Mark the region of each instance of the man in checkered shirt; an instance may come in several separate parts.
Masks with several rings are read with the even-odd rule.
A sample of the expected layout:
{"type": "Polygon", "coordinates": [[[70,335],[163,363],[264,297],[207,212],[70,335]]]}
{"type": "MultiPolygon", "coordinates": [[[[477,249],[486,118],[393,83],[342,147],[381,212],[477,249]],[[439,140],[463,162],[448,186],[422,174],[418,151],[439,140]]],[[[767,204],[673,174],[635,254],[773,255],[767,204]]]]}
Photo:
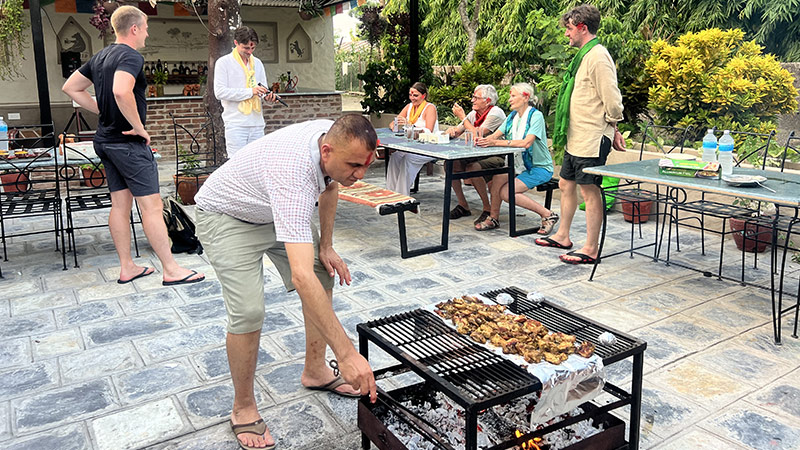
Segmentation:
{"type": "Polygon", "coordinates": [[[257,409],[253,388],[260,336],[265,314],[263,259],[265,253],[275,265],[288,291],[296,289],[302,302],[306,335],[305,366],[300,382],[308,388],[328,390],[344,396],[370,395],[374,402],[376,395],[375,381],[368,363],[355,349],[332,309],[332,291],[335,273],[339,275],[340,284],[350,284],[351,278],[347,265],[332,248],[332,236],[338,196],[338,183],[348,186],[363,177],[373,158],[377,137],[369,121],[358,115],[346,115],[335,121],[319,120],[296,124],[274,132],[245,146],[209,177],[197,194],[197,232],[221,284],[228,317],[227,351],[235,392],[231,423],[239,441],[246,448],[271,448],[274,442],[257,409]],[[341,377],[332,372],[325,360],[326,345],[330,346],[336,356],[341,377]],[[321,234],[312,222],[315,206],[318,201],[321,234]]]}

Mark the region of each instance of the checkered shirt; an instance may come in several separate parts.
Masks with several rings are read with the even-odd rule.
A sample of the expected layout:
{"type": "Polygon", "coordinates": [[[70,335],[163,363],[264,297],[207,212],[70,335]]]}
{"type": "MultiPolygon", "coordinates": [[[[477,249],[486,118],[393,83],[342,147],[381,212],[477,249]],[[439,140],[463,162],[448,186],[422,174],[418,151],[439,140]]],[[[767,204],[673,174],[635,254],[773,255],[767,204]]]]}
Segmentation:
{"type": "Polygon", "coordinates": [[[195,197],[197,205],[204,210],[228,215],[243,221],[258,224],[275,223],[277,241],[293,243],[312,243],[311,221],[319,195],[326,189],[326,182],[321,169],[318,142],[319,137],[330,129],[333,123],[329,120],[317,120],[292,125],[269,134],[245,146],[208,178],[195,197]]]}

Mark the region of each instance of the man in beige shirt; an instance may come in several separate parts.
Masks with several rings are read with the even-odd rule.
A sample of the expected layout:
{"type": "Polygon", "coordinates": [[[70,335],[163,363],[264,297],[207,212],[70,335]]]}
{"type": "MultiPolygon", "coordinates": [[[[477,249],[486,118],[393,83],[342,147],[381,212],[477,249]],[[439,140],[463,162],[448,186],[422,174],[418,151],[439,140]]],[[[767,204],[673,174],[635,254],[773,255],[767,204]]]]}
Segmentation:
{"type": "Polygon", "coordinates": [[[593,264],[598,254],[599,235],[603,214],[602,196],[600,188],[602,177],[583,173],[584,168],[604,165],[612,147],[617,150],[624,151],[624,140],[616,127],[617,122],[623,119],[622,97],[618,88],[615,65],[607,49],[595,41],[601,15],[595,6],[582,4],[564,14],[561,19],[572,47],[582,48],[588,44],[593,46],[584,54],[574,78],[574,87],[571,93],[564,160],[561,169],[559,186],[562,192],[561,201],[561,224],[557,232],[549,238],[540,238],[535,241],[538,245],[568,249],[573,246],[569,233],[578,202],[576,185],[580,186],[581,192],[586,204],[587,238],[583,248],[559,256],[563,262],[571,264],[593,264]]]}

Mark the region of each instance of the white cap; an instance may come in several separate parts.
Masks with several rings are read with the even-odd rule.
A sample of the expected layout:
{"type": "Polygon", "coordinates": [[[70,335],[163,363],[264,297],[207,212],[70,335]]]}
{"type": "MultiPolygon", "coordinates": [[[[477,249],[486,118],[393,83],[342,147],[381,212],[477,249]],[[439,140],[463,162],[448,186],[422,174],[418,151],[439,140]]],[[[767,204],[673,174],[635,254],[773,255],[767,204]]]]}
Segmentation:
{"type": "Polygon", "coordinates": [[[707,133],[713,133],[713,129],[709,129],[708,128],[707,133]]]}
{"type": "Polygon", "coordinates": [[[724,130],[724,134],[729,134],[730,132],[730,130],[724,130]]]}

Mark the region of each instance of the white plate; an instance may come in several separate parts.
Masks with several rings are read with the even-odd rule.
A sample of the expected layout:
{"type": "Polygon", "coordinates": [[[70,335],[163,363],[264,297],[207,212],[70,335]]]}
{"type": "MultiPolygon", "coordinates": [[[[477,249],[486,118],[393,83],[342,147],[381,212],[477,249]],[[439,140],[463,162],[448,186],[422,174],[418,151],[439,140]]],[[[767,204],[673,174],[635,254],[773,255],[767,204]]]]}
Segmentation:
{"type": "Polygon", "coordinates": [[[767,181],[767,177],[756,175],[723,175],[722,180],[729,184],[733,186],[757,186],[766,181],[767,181]]]}

